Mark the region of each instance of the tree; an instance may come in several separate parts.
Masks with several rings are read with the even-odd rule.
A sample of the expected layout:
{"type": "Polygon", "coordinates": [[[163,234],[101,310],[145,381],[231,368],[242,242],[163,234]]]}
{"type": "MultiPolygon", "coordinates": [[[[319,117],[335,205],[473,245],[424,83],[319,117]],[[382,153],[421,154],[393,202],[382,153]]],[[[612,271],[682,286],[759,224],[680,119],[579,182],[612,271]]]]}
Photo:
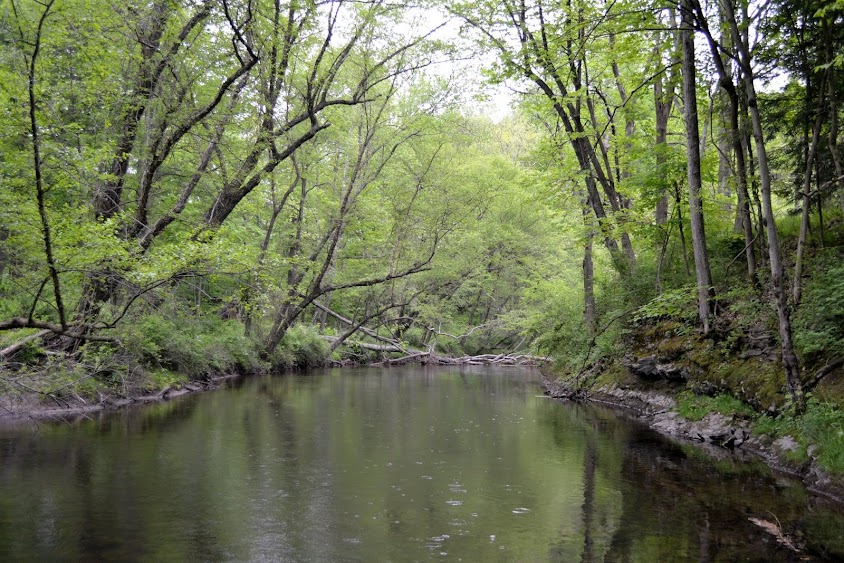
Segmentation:
{"type": "Polygon", "coordinates": [[[590,80],[587,54],[594,39],[590,33],[590,18],[609,19],[609,14],[595,14],[590,7],[580,4],[564,6],[553,4],[547,5],[540,1],[531,5],[509,2],[453,5],[452,12],[480,34],[482,43],[499,54],[501,79],[512,77],[529,81],[546,99],[558,119],[578,162],[590,203],[603,232],[605,245],[613,256],[617,267],[622,271],[635,266],[636,257],[629,234],[624,226],[620,226],[621,250],[608,223],[613,215],[622,217],[627,204],[618,191],[614,172],[603,139],[604,130],[600,129],[591,95],[585,95],[593,85],[590,80]],[[597,189],[603,190],[603,198],[597,189]]]}
{"type": "MultiPolygon", "coordinates": [[[[429,63],[435,49],[427,49],[429,29],[409,36],[391,31],[383,22],[401,20],[403,7],[384,1],[365,5],[339,0],[320,5],[228,0],[221,2],[157,2],[127,6],[106,14],[107,32],[98,34],[100,4],[87,1],[57,10],[50,4],[25,3],[10,15],[10,28],[18,27],[13,54],[21,63],[8,91],[9,100],[17,100],[29,83],[31,120],[10,123],[19,143],[25,136],[34,137],[36,189],[34,198],[45,238],[44,268],[48,271],[59,334],[86,335],[113,328],[144,293],[197,271],[214,261],[212,240],[240,204],[269,180],[279,166],[332,125],[324,116],[374,101],[381,84],[429,63]],[[73,205],[77,222],[73,236],[51,237],[50,206],[73,205]],[[62,285],[75,287],[76,314],[69,313],[62,285]],[[82,260],[70,250],[84,236],[92,249],[82,260]],[[41,45],[55,55],[47,69],[39,69],[41,45]],[[51,131],[47,143],[38,135],[41,129],[51,131]],[[65,248],[73,263],[63,261],[65,248]]],[[[17,311],[7,326],[34,326],[34,314],[44,300],[43,291],[37,290],[27,319],[17,311]]],[[[13,174],[24,178],[20,157],[24,148],[18,144],[10,153],[17,163],[13,174]]],[[[15,243],[24,233],[11,233],[15,243]]]]}
{"type": "Polygon", "coordinates": [[[740,13],[729,3],[725,3],[726,19],[731,30],[733,43],[737,49],[739,63],[744,81],[745,93],[752,124],[761,190],[762,207],[765,221],[771,273],[771,282],[777,311],[783,363],[788,391],[798,411],[806,407],[800,379],[798,362],[794,350],[791,323],[783,277],[783,270],[780,246],[772,203],[771,174],[765,143],[765,139],[755,86],[755,77],[747,30],[750,23],[747,4],[740,4],[740,13]],[[736,14],[741,13],[741,20],[736,14]]]}
{"type": "Polygon", "coordinates": [[[681,7],[681,28],[684,116],[686,130],[687,164],[691,229],[698,297],[698,313],[705,334],[709,332],[710,300],[712,296],[712,282],[705,234],[701,188],[701,173],[700,140],[698,129],[698,119],[696,85],[695,50],[693,34],[693,15],[690,1],[686,1],[681,7]]]}

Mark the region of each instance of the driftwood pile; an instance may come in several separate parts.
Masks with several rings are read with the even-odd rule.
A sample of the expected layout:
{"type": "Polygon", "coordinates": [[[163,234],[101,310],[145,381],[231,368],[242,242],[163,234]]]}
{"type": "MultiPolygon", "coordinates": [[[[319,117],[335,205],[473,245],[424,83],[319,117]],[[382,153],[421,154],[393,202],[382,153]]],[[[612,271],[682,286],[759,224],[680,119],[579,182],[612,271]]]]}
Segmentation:
{"type": "Polygon", "coordinates": [[[523,354],[485,354],[473,356],[451,357],[438,355],[430,351],[424,352],[419,351],[397,358],[384,360],[370,365],[379,366],[402,365],[413,363],[441,365],[477,365],[500,366],[528,366],[539,365],[546,362],[548,358],[523,354]]]}
{"type": "MultiPolygon", "coordinates": [[[[437,355],[432,347],[425,351],[409,348],[398,339],[382,336],[375,331],[340,315],[324,305],[314,301],[315,307],[350,327],[342,336],[323,335],[322,338],[331,343],[332,352],[341,345],[377,352],[381,355],[388,353],[404,355],[397,358],[391,358],[368,364],[376,366],[402,365],[416,363],[427,365],[479,365],[502,366],[526,366],[539,365],[549,361],[549,358],[518,353],[494,354],[484,354],[472,356],[453,357],[437,355]],[[379,342],[377,343],[349,339],[354,333],[361,333],[379,342]]],[[[471,329],[463,335],[457,336],[441,332],[429,327],[428,330],[440,335],[447,336],[458,341],[485,325],[480,325],[471,329]]],[[[338,362],[337,365],[344,365],[345,362],[338,362]]]]}

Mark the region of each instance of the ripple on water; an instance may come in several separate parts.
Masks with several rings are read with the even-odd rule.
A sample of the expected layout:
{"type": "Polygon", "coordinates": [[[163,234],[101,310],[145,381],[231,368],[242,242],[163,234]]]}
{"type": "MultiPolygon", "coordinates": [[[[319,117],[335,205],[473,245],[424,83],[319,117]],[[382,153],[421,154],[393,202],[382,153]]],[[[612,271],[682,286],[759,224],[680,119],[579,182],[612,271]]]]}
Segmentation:
{"type": "Polygon", "coordinates": [[[459,483],[451,483],[448,487],[451,492],[456,493],[465,493],[468,491],[459,483]]]}
{"type": "Polygon", "coordinates": [[[450,538],[450,534],[443,534],[439,536],[434,536],[430,538],[426,541],[426,547],[432,550],[437,549],[441,549],[443,542],[450,538]]]}
{"type": "Polygon", "coordinates": [[[460,506],[464,503],[463,502],[462,500],[450,500],[446,501],[447,504],[453,506],[460,506]]]}
{"type": "Polygon", "coordinates": [[[361,540],[358,538],[353,537],[351,538],[343,538],[343,542],[348,544],[355,545],[361,544],[361,540]]]}

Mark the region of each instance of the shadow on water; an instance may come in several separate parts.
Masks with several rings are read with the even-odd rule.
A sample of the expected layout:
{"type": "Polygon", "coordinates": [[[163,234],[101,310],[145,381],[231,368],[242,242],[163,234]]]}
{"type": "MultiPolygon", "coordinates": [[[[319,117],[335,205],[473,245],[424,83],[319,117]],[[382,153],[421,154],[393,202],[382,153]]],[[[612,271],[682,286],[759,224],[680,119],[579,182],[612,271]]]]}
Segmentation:
{"type": "Polygon", "coordinates": [[[712,458],[693,447],[676,445],[606,409],[559,403],[539,396],[535,372],[481,369],[430,369],[416,368],[327,370],[304,376],[268,377],[234,381],[226,389],[67,424],[42,424],[36,429],[0,429],[0,560],[38,559],[387,560],[462,559],[587,561],[786,561],[804,557],[844,559],[844,520],[840,511],[808,495],[800,485],[772,474],[762,465],[712,458]],[[767,523],[805,549],[802,555],[794,554],[751,517],[767,523]]]}

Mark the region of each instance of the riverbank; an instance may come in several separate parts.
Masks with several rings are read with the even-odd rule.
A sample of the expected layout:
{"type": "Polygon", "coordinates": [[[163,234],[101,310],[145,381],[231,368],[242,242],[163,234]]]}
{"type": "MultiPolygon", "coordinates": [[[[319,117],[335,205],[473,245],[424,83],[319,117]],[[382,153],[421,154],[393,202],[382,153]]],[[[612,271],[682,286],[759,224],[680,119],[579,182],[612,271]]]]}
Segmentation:
{"type": "Polygon", "coordinates": [[[206,380],[200,380],[185,382],[175,386],[167,386],[155,392],[149,393],[139,393],[128,396],[99,394],[97,401],[87,400],[80,396],[54,401],[53,405],[44,402],[44,397],[38,393],[32,393],[26,396],[19,396],[14,404],[9,404],[9,397],[3,397],[0,406],[0,424],[15,424],[19,422],[58,421],[67,421],[90,416],[94,414],[113,411],[128,407],[167,401],[193,393],[215,390],[234,380],[250,376],[242,374],[227,374],[211,377],[206,380]]]}
{"type": "Polygon", "coordinates": [[[725,355],[705,339],[693,336],[650,342],[648,336],[639,333],[633,351],[614,361],[600,360],[576,377],[562,378],[547,375],[543,381],[545,393],[557,399],[592,402],[607,405],[673,439],[702,446],[711,453],[760,457],[772,470],[800,479],[811,492],[844,505],[844,472],[839,470],[842,453],[842,415],[837,398],[838,380],[831,376],[809,401],[807,412],[799,416],[788,410],[784,390],[772,385],[762,392],[759,387],[761,380],[770,381],[770,374],[779,367],[773,349],[751,355],[725,355]],[[739,385],[736,389],[722,376],[731,372],[739,385]],[[745,363],[751,360],[756,369],[751,371],[745,363]],[[766,403],[761,400],[763,392],[768,392],[766,403]],[[758,408],[761,404],[770,404],[767,409],[758,408]]]}
{"type": "MultiPolygon", "coordinates": [[[[196,378],[186,378],[170,372],[159,373],[157,379],[153,374],[139,369],[141,376],[136,375],[134,385],[117,389],[106,384],[89,387],[84,390],[77,389],[80,384],[96,375],[91,373],[79,377],[69,386],[39,389],[26,384],[13,397],[8,394],[0,395],[0,423],[36,420],[65,420],[118,409],[130,406],[165,401],[192,393],[214,390],[232,380],[268,374],[267,370],[242,371],[207,375],[196,378]]],[[[549,359],[529,355],[491,354],[455,357],[429,352],[413,351],[414,353],[393,358],[383,352],[375,357],[376,361],[361,362],[350,359],[334,360],[326,357],[322,362],[314,360],[303,366],[289,365],[273,373],[292,373],[320,367],[381,367],[402,366],[410,364],[452,366],[532,367],[549,359]]]]}

